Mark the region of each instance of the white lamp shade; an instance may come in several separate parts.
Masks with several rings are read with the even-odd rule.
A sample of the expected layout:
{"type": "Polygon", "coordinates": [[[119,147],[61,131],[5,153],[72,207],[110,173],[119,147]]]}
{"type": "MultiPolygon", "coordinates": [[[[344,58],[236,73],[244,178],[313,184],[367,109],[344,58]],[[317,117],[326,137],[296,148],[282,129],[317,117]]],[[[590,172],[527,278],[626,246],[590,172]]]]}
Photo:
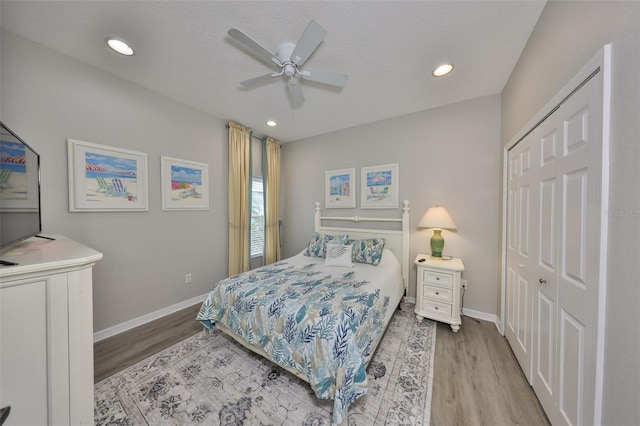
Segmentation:
{"type": "Polygon", "coordinates": [[[444,229],[455,230],[456,226],[453,220],[444,207],[436,206],[428,209],[427,211],[419,223],[418,228],[427,228],[444,229]]]}

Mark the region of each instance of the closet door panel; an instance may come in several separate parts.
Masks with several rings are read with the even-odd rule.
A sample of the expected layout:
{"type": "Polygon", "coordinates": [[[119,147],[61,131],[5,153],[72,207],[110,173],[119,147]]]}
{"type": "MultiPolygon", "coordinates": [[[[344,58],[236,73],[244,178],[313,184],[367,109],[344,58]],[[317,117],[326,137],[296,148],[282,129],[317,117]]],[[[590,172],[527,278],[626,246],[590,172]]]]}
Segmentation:
{"type": "Polygon", "coordinates": [[[576,425],[584,424],[582,423],[583,402],[581,381],[584,364],[584,325],[579,321],[563,310],[560,315],[560,340],[561,344],[560,351],[559,380],[559,396],[558,407],[562,416],[567,424],[576,425]]]}
{"type": "Polygon", "coordinates": [[[530,347],[530,329],[529,325],[530,307],[530,300],[529,296],[530,292],[529,282],[524,276],[518,276],[518,283],[516,292],[517,296],[517,323],[519,326],[516,331],[516,338],[521,350],[524,352],[528,352],[530,347]]]}
{"type": "MultiPolygon", "coordinates": [[[[531,278],[534,282],[534,326],[533,336],[535,351],[532,385],[540,401],[546,412],[555,405],[558,393],[558,332],[557,327],[558,323],[557,284],[558,268],[560,201],[562,186],[558,172],[559,162],[561,158],[560,151],[563,145],[563,135],[562,120],[557,120],[557,112],[545,119],[535,131],[535,141],[533,145],[536,165],[534,172],[538,190],[534,198],[534,211],[538,214],[534,224],[536,256],[531,278]]],[[[553,417],[548,415],[552,424],[556,423],[553,417]]]]}
{"type": "Polygon", "coordinates": [[[517,274],[516,270],[507,265],[506,297],[507,301],[506,311],[507,321],[506,319],[507,333],[509,335],[515,335],[516,331],[516,323],[515,316],[517,311],[516,307],[517,297],[516,286],[517,274]]]}
{"type": "Polygon", "coordinates": [[[554,395],[553,387],[554,387],[553,355],[555,351],[555,342],[554,311],[555,305],[553,301],[547,297],[541,292],[536,293],[538,297],[537,306],[538,310],[537,315],[537,338],[535,346],[537,350],[536,359],[535,373],[538,379],[543,385],[547,394],[554,395]]]}
{"type": "Polygon", "coordinates": [[[539,190],[539,216],[538,232],[536,236],[539,249],[537,256],[537,265],[551,273],[555,272],[556,266],[556,247],[557,243],[556,236],[556,183],[555,176],[540,183],[539,190]]]}
{"type": "Polygon", "coordinates": [[[531,381],[532,369],[532,306],[531,299],[532,295],[530,275],[532,258],[531,233],[531,198],[532,194],[531,181],[531,172],[533,164],[531,145],[533,138],[532,134],[525,138],[509,152],[508,162],[509,166],[508,177],[507,248],[506,317],[507,317],[505,334],[528,380],[531,381]]]}
{"type": "Polygon", "coordinates": [[[587,281],[586,274],[586,242],[587,236],[586,232],[587,212],[587,170],[581,170],[564,176],[564,183],[565,205],[563,209],[563,229],[561,254],[563,259],[562,270],[562,276],[567,283],[576,286],[583,290],[587,281]]]}

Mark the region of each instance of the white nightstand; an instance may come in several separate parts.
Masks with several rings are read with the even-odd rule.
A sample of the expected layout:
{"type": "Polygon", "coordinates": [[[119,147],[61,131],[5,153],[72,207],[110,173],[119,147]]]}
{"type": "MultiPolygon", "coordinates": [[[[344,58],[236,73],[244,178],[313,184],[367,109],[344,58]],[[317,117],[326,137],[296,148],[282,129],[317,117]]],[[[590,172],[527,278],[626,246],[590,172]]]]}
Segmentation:
{"type": "Polygon", "coordinates": [[[432,258],[430,255],[418,254],[415,261],[417,268],[417,289],[415,311],[416,317],[420,322],[424,317],[450,324],[453,332],[458,332],[461,324],[460,313],[460,296],[461,276],[464,266],[461,259],[453,258],[446,260],[432,258]]]}

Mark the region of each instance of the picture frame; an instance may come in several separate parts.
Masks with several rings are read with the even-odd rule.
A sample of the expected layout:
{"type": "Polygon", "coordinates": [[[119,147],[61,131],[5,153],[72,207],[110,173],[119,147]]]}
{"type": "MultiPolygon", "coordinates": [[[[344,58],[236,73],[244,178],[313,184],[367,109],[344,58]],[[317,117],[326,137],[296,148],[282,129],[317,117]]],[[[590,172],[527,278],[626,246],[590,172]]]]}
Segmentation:
{"type": "Polygon", "coordinates": [[[398,208],[399,168],[398,163],[364,167],[361,168],[361,204],[360,208],[365,209],[390,208],[398,208]]]}
{"type": "Polygon", "coordinates": [[[8,133],[0,132],[0,157],[4,158],[0,165],[0,212],[28,212],[39,213],[39,156],[31,149],[12,135],[8,133]],[[5,157],[19,160],[5,162],[5,157]]]}
{"type": "Polygon", "coordinates": [[[325,173],[325,208],[356,208],[356,195],[355,168],[342,169],[327,171],[325,173]]]}
{"type": "Polygon", "coordinates": [[[208,164],[165,156],[161,156],[161,176],[162,198],[162,210],[166,211],[175,210],[209,210],[209,189],[208,164]]]}
{"type": "Polygon", "coordinates": [[[69,212],[148,211],[148,170],[147,153],[71,139],[67,139],[69,187],[69,212]]]}

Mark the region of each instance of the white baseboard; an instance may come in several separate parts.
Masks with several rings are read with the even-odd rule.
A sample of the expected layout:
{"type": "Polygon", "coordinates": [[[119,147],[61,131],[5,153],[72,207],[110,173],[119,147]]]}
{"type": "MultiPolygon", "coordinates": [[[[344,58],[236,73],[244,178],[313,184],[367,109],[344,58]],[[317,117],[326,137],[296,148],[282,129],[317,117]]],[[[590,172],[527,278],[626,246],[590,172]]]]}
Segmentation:
{"type": "Polygon", "coordinates": [[[496,315],[495,314],[491,314],[479,311],[472,310],[467,308],[463,308],[462,313],[466,316],[494,323],[496,323],[497,319],[496,315]]]}
{"type": "Polygon", "coordinates": [[[204,301],[208,293],[198,296],[141,316],[117,325],[98,331],[93,334],[94,343],[95,343],[123,332],[170,314],[204,301]]]}
{"type": "Polygon", "coordinates": [[[505,336],[504,331],[502,328],[502,322],[500,318],[496,316],[495,324],[497,329],[500,334],[500,335],[505,336]]]}

